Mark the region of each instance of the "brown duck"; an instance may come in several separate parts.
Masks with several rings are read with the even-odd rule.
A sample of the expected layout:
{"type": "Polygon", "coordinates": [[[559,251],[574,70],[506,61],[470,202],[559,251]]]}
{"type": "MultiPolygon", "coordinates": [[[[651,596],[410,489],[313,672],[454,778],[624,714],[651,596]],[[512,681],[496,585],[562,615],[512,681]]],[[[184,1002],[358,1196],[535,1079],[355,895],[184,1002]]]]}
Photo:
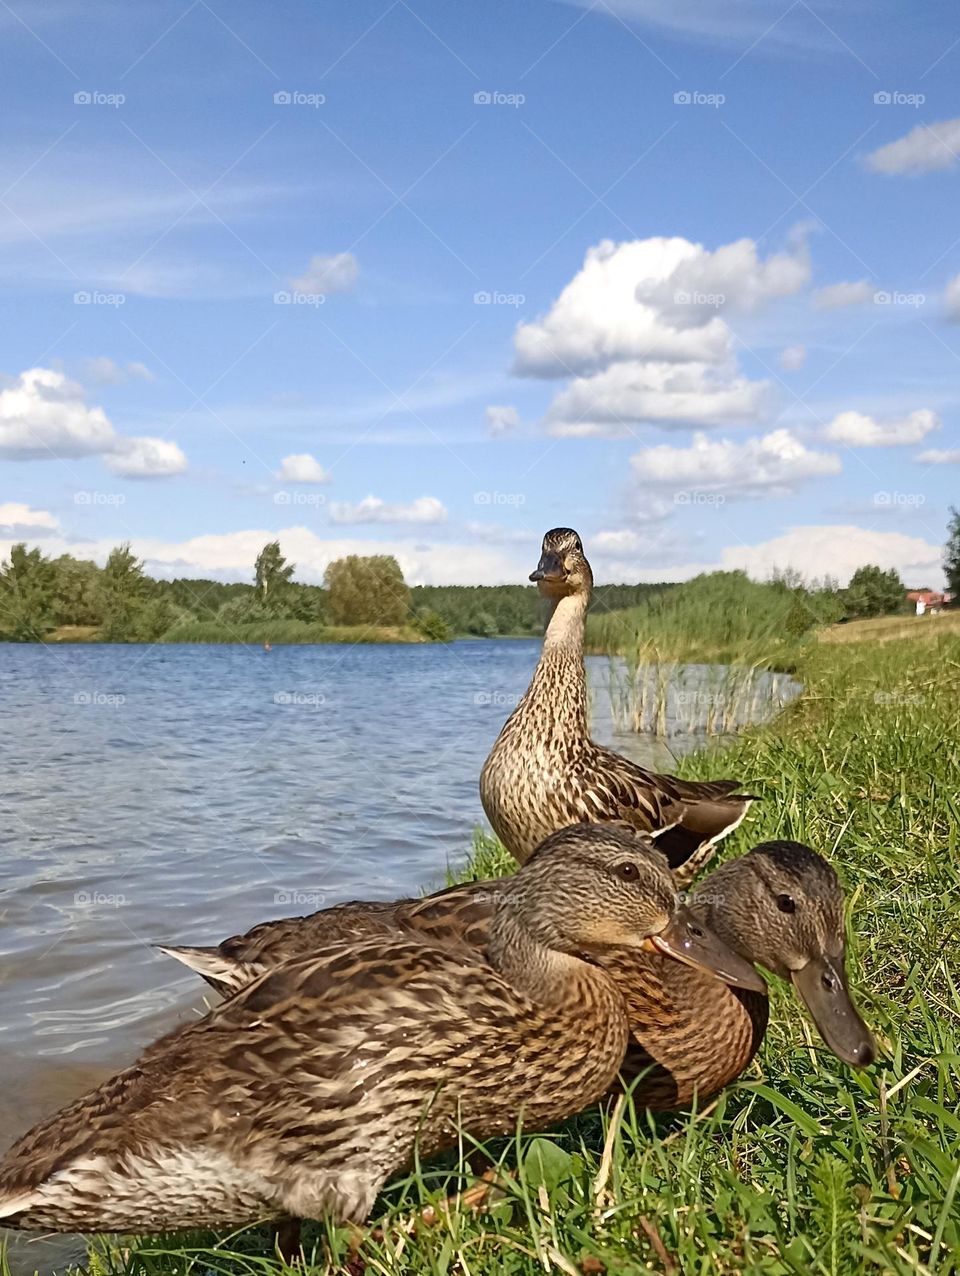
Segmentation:
{"type": "MultiPolygon", "coordinates": [[[[793,983],[829,1047],[844,1061],[856,1067],[869,1065],[876,1055],[871,1036],[851,999],[846,975],[842,888],[832,867],[810,848],[794,841],[762,843],[745,855],[724,864],[702,882],[690,898],[692,914],[747,962],[755,962],[793,983]]],[[[759,1049],[768,1021],[768,1000],[740,969],[714,962],[727,983],[653,952],[613,947],[595,956],[627,999],[631,1038],[623,1073],[636,1081],[633,1094],[638,1105],[665,1110],[710,1096],[741,1074],[759,1049]]],[[[360,934],[403,935],[464,952],[485,952],[494,902],[502,892],[512,890],[513,877],[455,886],[420,899],[387,904],[352,902],[305,917],[266,922],[213,948],[163,948],[227,995],[244,986],[278,963],[313,952],[342,937],[360,934]]],[[[538,860],[563,843],[564,833],[550,838],[535,855],[538,860]]]]}
{"type": "Polygon", "coordinates": [[[716,843],[739,825],[753,798],[741,792],[738,780],[694,782],[652,772],[590,740],[586,678],[583,657],[585,622],[594,580],[578,534],[569,528],[555,528],[545,534],[539,566],[530,576],[552,608],[540,660],[526,693],[502,729],[480,775],[480,796],[489,821],[502,842],[521,864],[548,834],[571,823],[622,820],[655,837],[675,870],[682,865],[681,880],[690,880],[716,843]]]}
{"type": "Polygon", "coordinates": [[[63,1231],[159,1231],[304,1216],[362,1221],[387,1178],[410,1163],[416,1145],[427,1155],[454,1141],[459,1127],[480,1138],[512,1131],[519,1117],[528,1130],[553,1125],[603,1096],[618,1072],[628,1040],[627,1009],[619,990],[597,961],[610,947],[679,952],[685,961],[738,962],[680,903],[666,860],[619,828],[568,830],[521,870],[492,907],[485,958],[392,935],[327,947],[318,954],[273,968],[198,1022],[161,1038],[133,1065],[24,1135],[0,1164],[0,1217],[6,1226],[63,1231]]]}

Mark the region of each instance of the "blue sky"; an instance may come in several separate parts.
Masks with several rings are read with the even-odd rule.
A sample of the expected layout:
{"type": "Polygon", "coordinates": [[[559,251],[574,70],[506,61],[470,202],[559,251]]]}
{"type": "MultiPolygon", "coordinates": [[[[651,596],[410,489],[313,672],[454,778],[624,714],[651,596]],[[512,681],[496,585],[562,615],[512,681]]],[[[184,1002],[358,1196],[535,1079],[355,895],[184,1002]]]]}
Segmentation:
{"type": "Polygon", "coordinates": [[[304,580],[320,580],[327,561],[348,552],[396,552],[412,582],[523,580],[547,526],[576,525],[602,580],[677,579],[718,566],[743,566],[760,578],[777,566],[843,578],[865,560],[898,567],[912,584],[936,584],[949,502],[957,500],[960,236],[954,215],[960,178],[960,31],[947,4],[927,4],[922,25],[905,5],[634,0],[462,4],[369,0],[349,4],[10,0],[0,11],[8,67],[0,91],[6,127],[1,155],[0,553],[16,538],[102,560],[111,545],[129,539],[154,573],[246,578],[263,540],[277,535],[304,580]]]}

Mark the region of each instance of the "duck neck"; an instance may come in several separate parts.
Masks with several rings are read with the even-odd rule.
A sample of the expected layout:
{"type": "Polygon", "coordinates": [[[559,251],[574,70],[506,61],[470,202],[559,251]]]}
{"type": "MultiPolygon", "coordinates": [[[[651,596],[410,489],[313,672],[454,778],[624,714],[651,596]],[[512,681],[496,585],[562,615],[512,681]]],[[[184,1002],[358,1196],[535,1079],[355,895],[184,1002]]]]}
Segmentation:
{"type": "Polygon", "coordinates": [[[552,947],[532,933],[508,903],[498,907],[491,924],[487,955],[491,965],[516,989],[538,1004],[560,1008],[571,1004],[582,1005],[584,984],[600,982],[605,985],[610,982],[601,971],[575,956],[552,947]]]}
{"type": "Polygon", "coordinates": [[[587,692],[583,657],[585,622],[590,593],[585,592],[561,598],[554,606],[546,630],[541,657],[530,686],[527,699],[538,707],[547,709],[549,718],[566,729],[582,734],[587,734],[587,692]]]}

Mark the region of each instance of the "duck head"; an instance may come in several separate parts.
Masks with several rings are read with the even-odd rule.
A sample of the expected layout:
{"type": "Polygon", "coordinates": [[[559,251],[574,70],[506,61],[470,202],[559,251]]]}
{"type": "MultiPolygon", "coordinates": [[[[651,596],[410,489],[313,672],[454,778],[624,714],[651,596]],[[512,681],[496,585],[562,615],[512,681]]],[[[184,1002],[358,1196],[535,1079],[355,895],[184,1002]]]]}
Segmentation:
{"type": "Polygon", "coordinates": [[[579,535],[571,528],[554,528],[546,533],[543,539],[541,556],[537,568],[529,577],[530,581],[537,583],[541,595],[554,601],[569,595],[590,593],[593,583],[592,571],[584,553],[579,535]]]}
{"type": "Polygon", "coordinates": [[[511,881],[504,894],[513,915],[546,947],[586,957],[608,948],[642,948],[699,968],[729,983],[759,991],[766,987],[750,963],[735,953],[681,902],[665,856],[647,839],[614,825],[581,824],[565,828],[547,838],[511,881]]]}
{"type": "Polygon", "coordinates": [[[807,1008],[825,1042],[840,1059],[856,1068],[870,1065],[877,1058],[874,1039],[851,999],[845,964],[844,896],[834,869],[812,849],[798,842],[776,841],[758,845],[747,854],[722,866],[707,878],[693,898],[694,911],[737,952],[791,982],[807,1008]]]}

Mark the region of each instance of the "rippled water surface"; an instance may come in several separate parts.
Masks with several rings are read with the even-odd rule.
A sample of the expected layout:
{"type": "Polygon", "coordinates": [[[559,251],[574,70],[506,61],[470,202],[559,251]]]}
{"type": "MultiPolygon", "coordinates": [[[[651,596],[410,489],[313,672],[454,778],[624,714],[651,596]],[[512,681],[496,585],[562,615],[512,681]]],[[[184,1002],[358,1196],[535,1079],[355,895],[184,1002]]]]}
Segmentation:
{"type": "MultiPolygon", "coordinates": [[[[502,723],[528,684],[540,647],[535,641],[464,641],[445,646],[282,646],[270,652],[236,646],[0,646],[0,719],[4,724],[5,758],[0,793],[0,1149],[42,1115],[135,1056],[137,1049],[202,1004],[200,981],[150,948],[157,941],[212,943],[272,916],[307,912],[351,897],[390,898],[442,883],[446,867],[464,861],[476,826],[485,824],[477,789],[480,767],[502,723]]],[[[647,765],[668,769],[684,743],[613,732],[606,659],[589,659],[597,737],[647,765]]]]}

